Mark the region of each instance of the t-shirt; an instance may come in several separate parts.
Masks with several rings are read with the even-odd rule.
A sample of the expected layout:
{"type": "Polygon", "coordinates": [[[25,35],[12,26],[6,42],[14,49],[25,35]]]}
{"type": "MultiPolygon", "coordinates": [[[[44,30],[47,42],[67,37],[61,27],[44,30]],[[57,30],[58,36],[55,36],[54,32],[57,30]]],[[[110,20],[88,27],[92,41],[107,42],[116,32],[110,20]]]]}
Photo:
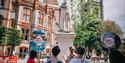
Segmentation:
{"type": "Polygon", "coordinates": [[[74,54],[70,54],[67,58],[68,63],[72,58],[74,58],[75,55],[74,54]]]}
{"type": "Polygon", "coordinates": [[[35,58],[29,58],[27,62],[28,63],[36,63],[34,59],[35,58]]]}
{"type": "Polygon", "coordinates": [[[69,63],[91,63],[88,59],[80,58],[75,58],[71,59],[69,63]]]}

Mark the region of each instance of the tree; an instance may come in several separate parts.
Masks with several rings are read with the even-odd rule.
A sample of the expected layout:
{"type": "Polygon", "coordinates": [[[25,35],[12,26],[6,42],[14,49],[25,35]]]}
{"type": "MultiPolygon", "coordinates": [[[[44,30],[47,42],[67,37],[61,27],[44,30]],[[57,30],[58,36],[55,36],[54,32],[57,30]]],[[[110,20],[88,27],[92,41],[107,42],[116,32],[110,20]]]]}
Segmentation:
{"type": "MultiPolygon", "coordinates": [[[[7,45],[7,40],[8,42],[7,37],[7,28],[5,27],[1,27],[0,25],[0,45],[3,46],[3,50],[4,50],[4,46],[7,45]]],[[[2,54],[4,55],[4,51],[2,54]]]]}
{"type": "MultiPolygon", "coordinates": [[[[99,33],[100,25],[101,23],[99,22],[101,22],[99,18],[98,20],[98,14],[97,16],[98,8],[97,10],[98,6],[92,6],[89,5],[89,1],[87,2],[84,1],[86,0],[79,0],[79,4],[76,4],[79,9],[77,9],[79,15],[77,16],[72,15],[72,18],[74,22],[74,30],[76,34],[75,41],[74,39],[74,44],[76,47],[80,46],[84,46],[89,48],[93,48],[91,47],[95,45],[98,46],[97,44],[93,44],[97,42],[97,40],[96,40],[98,35],[100,32],[99,33]],[[90,8],[91,7],[91,10],[90,8]]],[[[72,11],[74,10],[73,8],[72,11]]],[[[77,0],[73,0],[75,1],[77,0]]],[[[76,9],[75,10],[76,12],[76,9]]]]}
{"type": "Polygon", "coordinates": [[[12,49],[11,54],[12,54],[15,47],[16,46],[20,45],[22,39],[21,32],[20,31],[13,28],[14,29],[8,28],[8,46],[11,46],[12,47],[11,51],[12,49]]]}
{"type": "Polygon", "coordinates": [[[8,45],[12,46],[16,46],[20,45],[20,43],[22,39],[21,32],[19,30],[13,29],[8,29],[8,38],[9,40],[8,45]]]}
{"type": "Polygon", "coordinates": [[[7,43],[6,42],[7,40],[6,39],[7,35],[6,30],[8,30],[4,27],[0,27],[0,45],[6,45],[7,43]]]}
{"type": "Polygon", "coordinates": [[[13,29],[12,28],[0,27],[0,45],[5,46],[5,45],[8,46],[12,46],[12,49],[14,49],[14,47],[20,45],[22,38],[22,37],[19,30],[13,29]]]}
{"type": "Polygon", "coordinates": [[[120,25],[117,25],[114,21],[106,20],[107,21],[103,21],[101,26],[100,30],[102,33],[107,32],[112,32],[116,33],[116,34],[121,36],[123,33],[119,26],[120,25]]]}

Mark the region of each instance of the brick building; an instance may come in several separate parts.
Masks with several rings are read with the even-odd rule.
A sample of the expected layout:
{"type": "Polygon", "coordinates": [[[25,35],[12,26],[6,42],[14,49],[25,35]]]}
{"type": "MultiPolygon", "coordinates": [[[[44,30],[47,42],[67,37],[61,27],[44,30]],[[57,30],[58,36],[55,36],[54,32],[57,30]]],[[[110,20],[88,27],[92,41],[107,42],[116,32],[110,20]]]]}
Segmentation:
{"type": "MultiPolygon", "coordinates": [[[[68,33],[61,31],[62,32],[58,32],[59,28],[58,25],[56,25],[60,20],[60,12],[61,10],[59,4],[57,0],[0,0],[0,26],[3,26],[11,28],[16,28],[16,29],[21,31],[23,36],[23,39],[20,45],[15,48],[16,53],[20,55],[18,56],[21,56],[26,53],[28,53],[29,49],[29,43],[31,39],[32,31],[38,29],[44,30],[46,32],[45,36],[47,37],[47,47],[51,48],[52,46],[56,45],[57,41],[59,46],[60,45],[61,45],[61,49],[64,51],[65,50],[63,46],[63,44],[67,46],[66,50],[68,50],[68,47],[73,45],[72,41],[73,43],[74,33],[72,32],[68,32],[68,33]],[[65,41],[63,40],[66,39],[65,41]]],[[[6,53],[8,54],[9,50],[10,52],[10,48],[8,45],[5,49],[4,53],[6,53]]],[[[59,25],[61,25],[60,23],[59,25]]],[[[64,26],[63,24],[62,26],[64,26]]]]}
{"type": "MultiPolygon", "coordinates": [[[[3,26],[9,27],[12,28],[18,28],[16,29],[22,31],[23,37],[23,39],[20,45],[21,46],[16,47],[16,51],[21,52],[21,54],[24,52],[28,52],[30,39],[31,37],[32,30],[39,29],[45,30],[45,29],[49,32],[46,34],[51,35],[50,32],[51,32],[51,28],[54,16],[54,10],[53,6],[52,8],[47,7],[49,8],[47,10],[46,6],[46,2],[42,2],[38,0],[0,0],[0,25],[3,26]]],[[[50,38],[52,37],[50,36],[49,35],[48,40],[52,40],[50,38]]],[[[9,47],[5,48],[7,49],[9,49],[9,47]]],[[[6,50],[8,51],[10,50],[6,50]]]]}

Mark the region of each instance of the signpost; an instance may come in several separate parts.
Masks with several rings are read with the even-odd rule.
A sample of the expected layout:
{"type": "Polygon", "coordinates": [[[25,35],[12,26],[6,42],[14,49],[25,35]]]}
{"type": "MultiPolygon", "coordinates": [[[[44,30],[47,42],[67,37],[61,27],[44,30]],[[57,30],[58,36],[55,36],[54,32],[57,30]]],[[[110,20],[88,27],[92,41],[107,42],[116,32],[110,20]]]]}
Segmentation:
{"type": "MultiPolygon", "coordinates": [[[[104,33],[101,37],[102,48],[105,48],[102,50],[109,52],[108,53],[109,55],[112,50],[116,50],[120,47],[121,41],[119,37],[119,36],[112,32],[108,32],[104,33]],[[105,50],[105,49],[106,49],[107,50],[105,50]]],[[[111,62],[109,60],[109,56],[108,58],[108,62],[111,62]]]]}

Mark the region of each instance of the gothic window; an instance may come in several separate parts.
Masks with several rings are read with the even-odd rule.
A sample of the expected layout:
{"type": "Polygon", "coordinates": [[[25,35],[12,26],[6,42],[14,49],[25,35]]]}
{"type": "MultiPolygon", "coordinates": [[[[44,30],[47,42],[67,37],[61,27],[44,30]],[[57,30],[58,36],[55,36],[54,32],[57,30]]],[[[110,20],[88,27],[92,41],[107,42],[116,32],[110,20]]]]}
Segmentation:
{"type": "Polygon", "coordinates": [[[100,13],[98,12],[99,10],[96,6],[95,10],[97,15],[100,13]]]}
{"type": "Polygon", "coordinates": [[[0,0],[0,8],[3,8],[4,6],[4,0],[0,0]]]}
{"type": "Polygon", "coordinates": [[[40,12],[39,11],[38,18],[38,24],[40,25],[44,24],[43,23],[44,14],[40,12]]]}
{"type": "Polygon", "coordinates": [[[100,11],[98,7],[95,7],[95,12],[96,10],[95,14],[96,12],[97,17],[100,17],[100,11]]]}
{"type": "Polygon", "coordinates": [[[24,21],[27,23],[31,22],[30,21],[30,16],[31,10],[27,8],[24,8],[24,14],[23,12],[24,21]]]}

